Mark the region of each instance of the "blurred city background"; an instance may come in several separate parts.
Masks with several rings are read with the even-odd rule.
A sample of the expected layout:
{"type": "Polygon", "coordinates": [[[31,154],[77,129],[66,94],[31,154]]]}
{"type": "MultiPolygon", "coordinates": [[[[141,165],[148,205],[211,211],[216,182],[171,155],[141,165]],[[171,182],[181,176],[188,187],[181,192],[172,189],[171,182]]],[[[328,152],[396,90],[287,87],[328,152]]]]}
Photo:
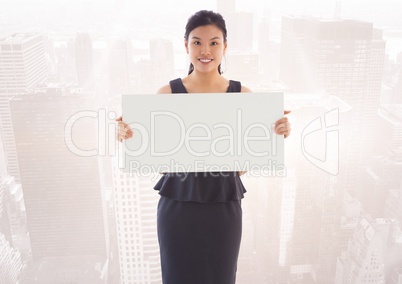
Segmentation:
{"type": "Polygon", "coordinates": [[[151,94],[174,78],[186,76],[189,64],[183,41],[186,20],[199,9],[219,11],[227,21],[228,43],[224,76],[228,79],[238,80],[255,92],[284,91],[286,109],[291,110],[292,133],[285,141],[286,177],[241,176],[247,191],[243,200],[243,234],[237,272],[237,283],[336,284],[369,283],[402,284],[402,2],[398,0],[302,0],[258,0],[153,1],[103,0],[97,1],[0,0],[0,284],[48,284],[63,283],[162,284],[156,226],[156,213],[159,194],[153,188],[157,181],[123,174],[117,166],[116,116],[121,115],[121,94],[151,94]],[[73,121],[74,115],[84,111],[89,115],[73,121]],[[71,145],[84,151],[79,155],[71,150],[71,145]],[[72,128],[71,138],[65,134],[72,128]]]}

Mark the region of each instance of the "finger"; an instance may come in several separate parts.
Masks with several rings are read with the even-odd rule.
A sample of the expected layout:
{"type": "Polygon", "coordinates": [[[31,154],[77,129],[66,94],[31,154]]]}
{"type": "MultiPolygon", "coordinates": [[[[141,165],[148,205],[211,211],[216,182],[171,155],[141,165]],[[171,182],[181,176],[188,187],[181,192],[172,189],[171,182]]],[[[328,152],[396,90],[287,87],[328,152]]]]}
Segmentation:
{"type": "Polygon", "coordinates": [[[287,128],[281,128],[281,129],[277,131],[277,134],[281,135],[283,134],[287,135],[285,134],[289,135],[291,131],[291,128],[289,127],[285,127],[287,128]]]}
{"type": "Polygon", "coordinates": [[[288,137],[290,133],[286,132],[287,131],[283,131],[279,133],[276,134],[279,135],[284,135],[286,139],[287,135],[288,137]]]}
{"type": "Polygon", "coordinates": [[[283,135],[284,134],[291,133],[288,131],[290,130],[284,129],[281,130],[276,133],[279,135],[283,135]]]}
{"type": "Polygon", "coordinates": [[[277,129],[276,129],[275,133],[278,134],[284,134],[282,133],[286,132],[286,128],[282,127],[277,129]]]}
{"type": "Polygon", "coordinates": [[[127,139],[133,137],[133,132],[126,132],[122,131],[118,133],[118,137],[120,137],[122,139],[127,139]]]}
{"type": "Polygon", "coordinates": [[[122,125],[124,124],[120,125],[119,126],[119,131],[123,131],[126,132],[131,133],[133,132],[129,126],[127,125],[122,125]]]}
{"type": "Polygon", "coordinates": [[[127,131],[121,130],[119,130],[118,134],[124,136],[128,135],[127,134],[127,131]]]}
{"type": "Polygon", "coordinates": [[[122,126],[118,128],[118,131],[122,131],[126,132],[126,128],[123,126],[122,126]]]}
{"type": "Polygon", "coordinates": [[[282,120],[278,120],[275,124],[275,127],[278,127],[280,125],[286,125],[290,126],[291,125],[289,121],[287,120],[289,119],[280,119],[282,120]]]}
{"type": "Polygon", "coordinates": [[[121,143],[122,141],[127,139],[127,137],[120,135],[119,134],[118,139],[121,143]]]}
{"type": "Polygon", "coordinates": [[[116,121],[122,121],[122,116],[119,116],[119,117],[114,120],[116,121]]]}
{"type": "Polygon", "coordinates": [[[278,125],[274,128],[277,130],[278,130],[286,126],[286,125],[282,123],[278,125]]]}
{"type": "Polygon", "coordinates": [[[284,113],[285,115],[290,113],[292,111],[290,110],[284,110],[284,113]]]}
{"type": "Polygon", "coordinates": [[[280,119],[275,122],[275,125],[277,125],[281,123],[288,122],[288,118],[286,117],[284,117],[280,119]]]}
{"type": "Polygon", "coordinates": [[[127,124],[123,122],[119,122],[118,127],[119,125],[119,129],[123,128],[129,130],[131,130],[130,126],[127,124]]]}
{"type": "Polygon", "coordinates": [[[278,125],[275,129],[275,132],[278,133],[285,131],[290,131],[291,128],[289,123],[285,123],[287,124],[282,124],[278,125]]]}
{"type": "Polygon", "coordinates": [[[287,126],[287,123],[285,122],[283,123],[279,123],[275,125],[275,130],[278,130],[279,129],[287,126]]]}

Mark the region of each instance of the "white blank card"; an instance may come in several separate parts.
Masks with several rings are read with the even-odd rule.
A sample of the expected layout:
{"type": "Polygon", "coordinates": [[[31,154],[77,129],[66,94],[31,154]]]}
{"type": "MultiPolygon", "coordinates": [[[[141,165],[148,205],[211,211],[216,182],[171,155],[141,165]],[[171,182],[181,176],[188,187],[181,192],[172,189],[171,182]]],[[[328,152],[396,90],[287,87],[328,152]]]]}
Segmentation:
{"type": "Polygon", "coordinates": [[[284,102],[283,93],[265,92],[267,93],[224,93],[123,95],[122,100],[123,121],[129,124],[134,133],[133,137],[123,141],[119,164],[125,173],[137,173],[146,171],[157,172],[195,172],[246,171],[257,171],[265,169],[275,170],[275,167],[284,166],[284,146],[283,135],[275,135],[274,130],[274,123],[284,115],[284,102]]]}

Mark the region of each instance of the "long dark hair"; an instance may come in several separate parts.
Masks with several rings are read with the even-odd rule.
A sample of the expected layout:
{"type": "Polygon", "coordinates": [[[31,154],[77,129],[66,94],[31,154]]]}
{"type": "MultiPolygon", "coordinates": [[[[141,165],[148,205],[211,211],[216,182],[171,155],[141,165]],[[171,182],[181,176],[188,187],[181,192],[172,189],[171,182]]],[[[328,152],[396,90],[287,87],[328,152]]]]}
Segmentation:
{"type": "MultiPolygon", "coordinates": [[[[188,41],[189,35],[192,30],[200,26],[210,25],[214,25],[220,29],[223,34],[225,44],[227,40],[227,33],[225,21],[221,14],[212,11],[202,10],[197,12],[189,18],[185,29],[185,33],[184,37],[186,41],[188,41]]],[[[194,67],[191,62],[190,65],[188,74],[192,74],[194,67]]],[[[218,72],[222,75],[221,68],[221,63],[218,67],[218,72]]]]}

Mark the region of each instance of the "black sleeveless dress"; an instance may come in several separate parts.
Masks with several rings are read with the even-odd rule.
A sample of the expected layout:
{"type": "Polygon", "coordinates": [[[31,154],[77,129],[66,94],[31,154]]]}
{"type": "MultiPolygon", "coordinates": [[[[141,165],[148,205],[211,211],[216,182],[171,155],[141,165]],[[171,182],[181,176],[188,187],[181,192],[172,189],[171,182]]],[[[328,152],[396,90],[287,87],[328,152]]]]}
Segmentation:
{"type": "MultiPolygon", "coordinates": [[[[237,172],[191,172],[189,173],[165,173],[154,187],[155,190],[159,190],[160,197],[157,214],[157,228],[160,251],[163,284],[235,284],[238,258],[242,232],[242,216],[241,201],[246,191],[237,172]]],[[[173,93],[188,93],[179,78],[169,82],[173,93]]],[[[227,92],[241,92],[240,82],[230,80],[230,84],[227,92]]]]}

